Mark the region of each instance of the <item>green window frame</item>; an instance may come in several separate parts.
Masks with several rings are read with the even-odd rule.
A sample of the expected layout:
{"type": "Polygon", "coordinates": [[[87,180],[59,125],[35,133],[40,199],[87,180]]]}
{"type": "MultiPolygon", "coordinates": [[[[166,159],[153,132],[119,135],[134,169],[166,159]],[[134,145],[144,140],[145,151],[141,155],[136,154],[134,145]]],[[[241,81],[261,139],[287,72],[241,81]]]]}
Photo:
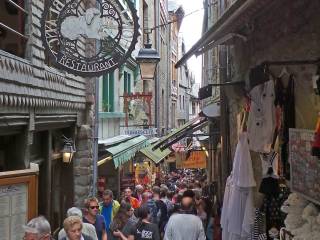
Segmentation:
{"type": "Polygon", "coordinates": [[[103,89],[102,94],[102,108],[103,112],[114,112],[114,71],[103,76],[103,81],[102,85],[103,89]]]}
{"type": "Polygon", "coordinates": [[[124,93],[130,94],[131,92],[131,74],[125,71],[124,72],[124,93]]]}

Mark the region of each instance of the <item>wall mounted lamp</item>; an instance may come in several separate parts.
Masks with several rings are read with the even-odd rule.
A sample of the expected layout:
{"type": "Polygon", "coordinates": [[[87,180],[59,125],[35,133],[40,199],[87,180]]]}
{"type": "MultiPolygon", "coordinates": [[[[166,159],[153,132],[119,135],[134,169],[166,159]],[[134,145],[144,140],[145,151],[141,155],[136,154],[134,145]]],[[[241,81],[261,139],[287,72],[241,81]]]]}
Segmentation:
{"type": "Polygon", "coordinates": [[[76,152],[73,140],[70,138],[68,138],[63,135],[62,137],[64,142],[64,146],[61,152],[62,152],[62,158],[64,163],[71,163],[74,153],[76,152]]]}

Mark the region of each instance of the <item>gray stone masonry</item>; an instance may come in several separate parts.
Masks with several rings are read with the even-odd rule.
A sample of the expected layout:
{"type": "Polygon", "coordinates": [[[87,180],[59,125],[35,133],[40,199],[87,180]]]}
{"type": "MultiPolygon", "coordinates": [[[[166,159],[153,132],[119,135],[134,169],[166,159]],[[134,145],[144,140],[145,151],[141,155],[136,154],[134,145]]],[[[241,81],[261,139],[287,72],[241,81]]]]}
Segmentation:
{"type": "Polygon", "coordinates": [[[88,196],[91,191],[93,180],[93,169],[92,165],[93,161],[92,146],[92,128],[88,125],[82,125],[79,129],[76,142],[77,151],[73,162],[74,166],[74,200],[75,206],[82,207],[84,200],[88,196]]]}

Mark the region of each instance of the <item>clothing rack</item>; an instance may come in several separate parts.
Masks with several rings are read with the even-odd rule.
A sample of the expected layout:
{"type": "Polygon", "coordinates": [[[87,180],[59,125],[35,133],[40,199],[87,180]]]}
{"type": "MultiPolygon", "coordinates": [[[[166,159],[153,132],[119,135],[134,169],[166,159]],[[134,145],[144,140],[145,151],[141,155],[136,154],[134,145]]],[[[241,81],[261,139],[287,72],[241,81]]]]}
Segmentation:
{"type": "Polygon", "coordinates": [[[268,66],[275,65],[273,66],[290,65],[316,65],[320,64],[320,57],[319,59],[313,60],[299,60],[283,61],[266,61],[261,64],[268,66]]]}

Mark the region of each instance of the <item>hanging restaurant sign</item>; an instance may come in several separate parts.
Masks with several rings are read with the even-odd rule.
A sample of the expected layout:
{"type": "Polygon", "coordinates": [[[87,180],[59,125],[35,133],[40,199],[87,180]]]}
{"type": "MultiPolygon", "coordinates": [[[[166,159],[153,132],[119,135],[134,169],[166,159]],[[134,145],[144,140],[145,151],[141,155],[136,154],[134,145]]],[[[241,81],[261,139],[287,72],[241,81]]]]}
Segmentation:
{"type": "Polygon", "coordinates": [[[49,56],[58,67],[76,75],[85,76],[98,76],[114,70],[124,63],[130,56],[135,47],[139,33],[139,27],[137,13],[135,8],[130,0],[96,0],[96,4],[89,7],[87,5],[87,0],[45,0],[45,7],[42,18],[41,29],[43,42],[49,56]],[[92,49],[90,52],[88,45],[92,49]]]}

